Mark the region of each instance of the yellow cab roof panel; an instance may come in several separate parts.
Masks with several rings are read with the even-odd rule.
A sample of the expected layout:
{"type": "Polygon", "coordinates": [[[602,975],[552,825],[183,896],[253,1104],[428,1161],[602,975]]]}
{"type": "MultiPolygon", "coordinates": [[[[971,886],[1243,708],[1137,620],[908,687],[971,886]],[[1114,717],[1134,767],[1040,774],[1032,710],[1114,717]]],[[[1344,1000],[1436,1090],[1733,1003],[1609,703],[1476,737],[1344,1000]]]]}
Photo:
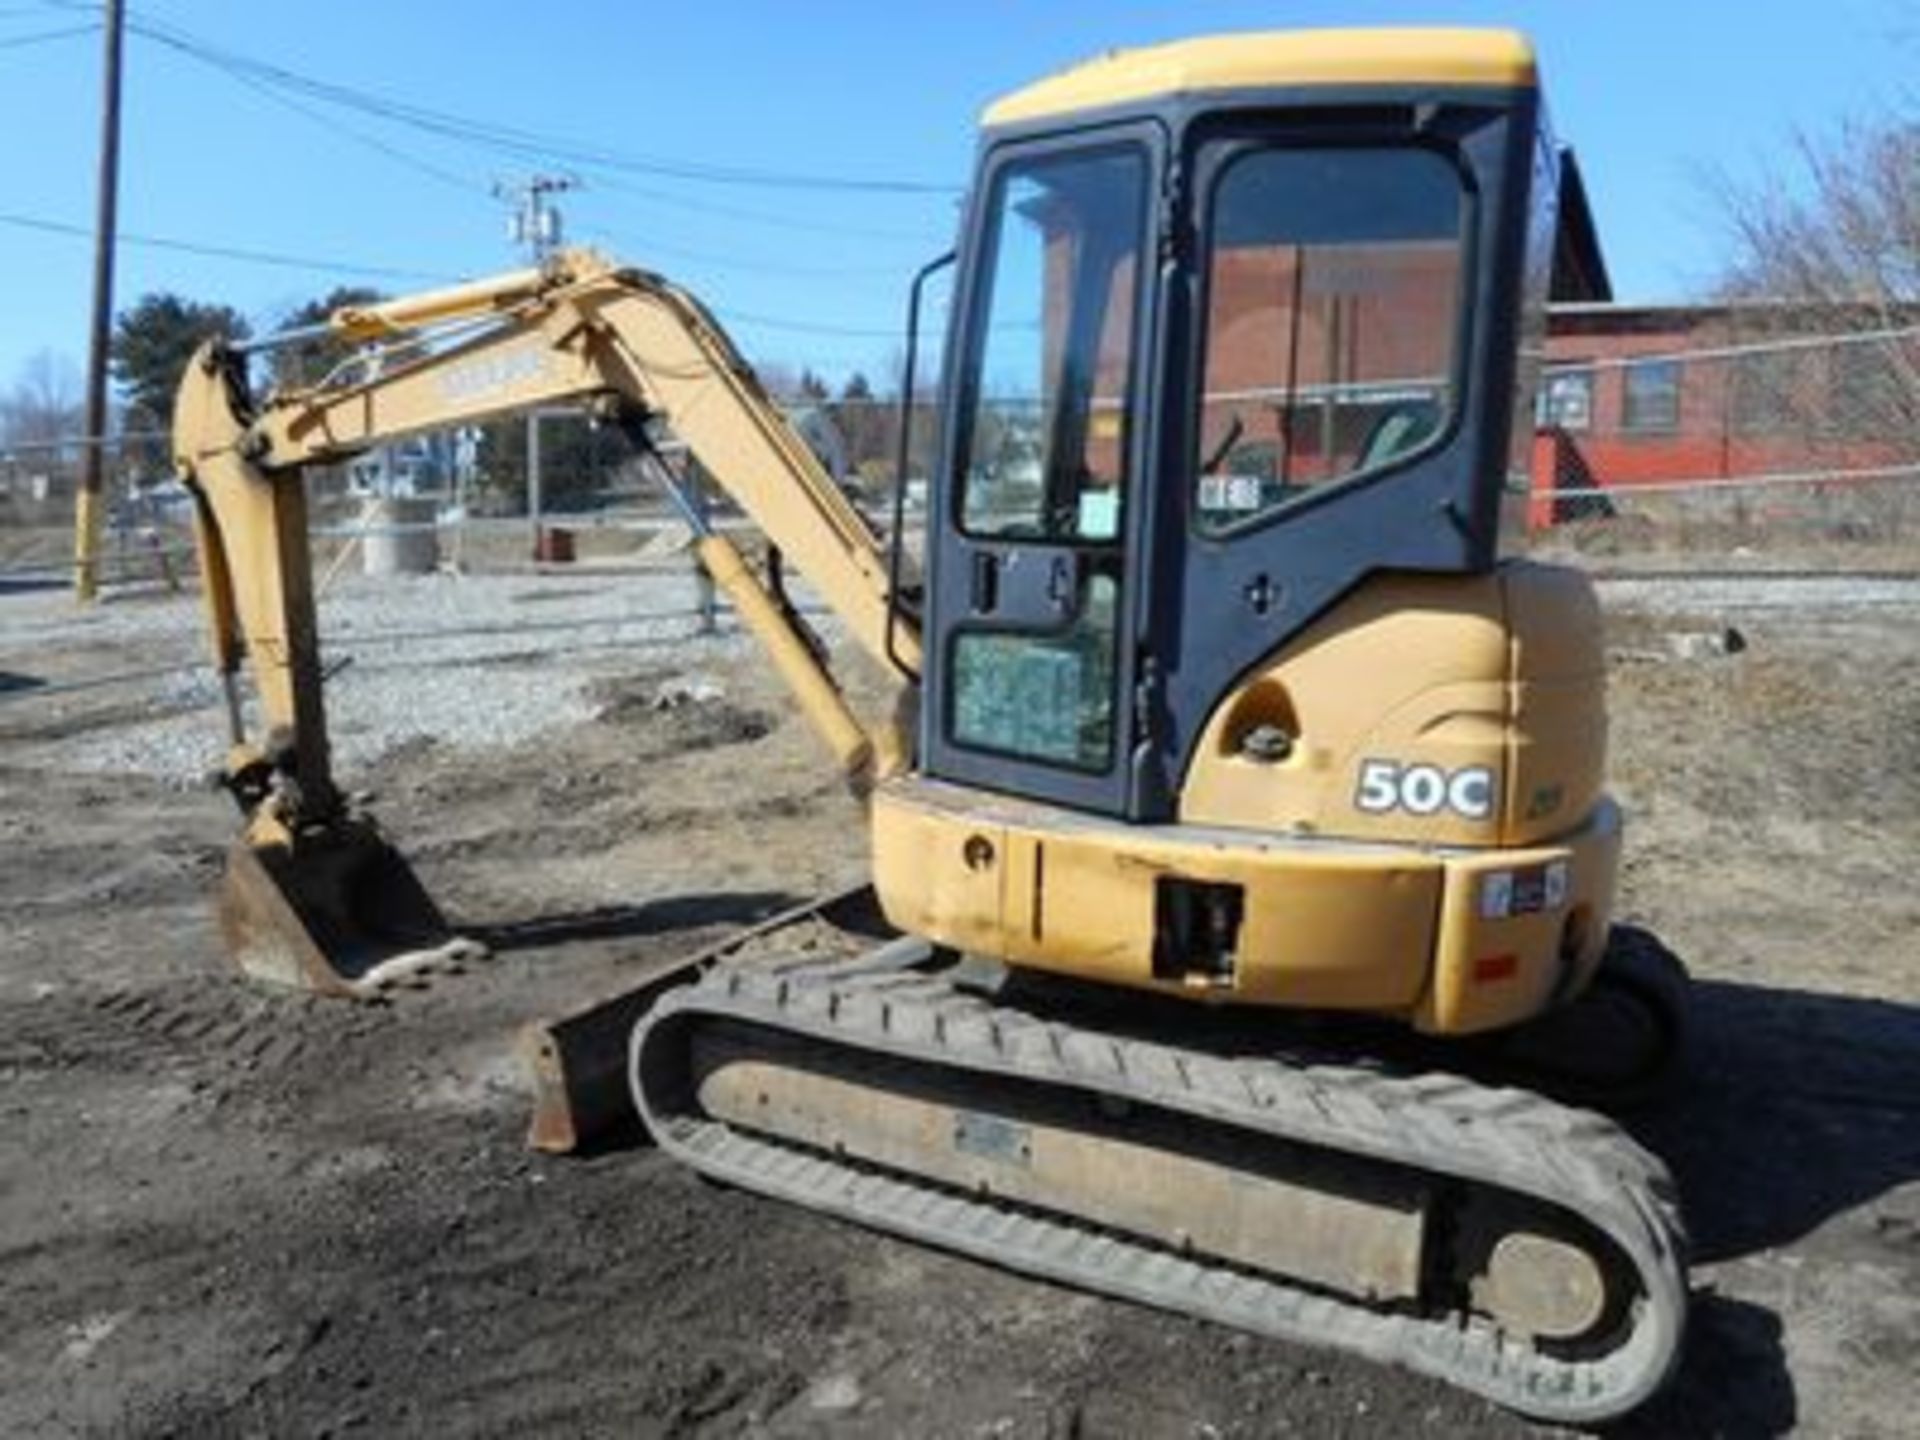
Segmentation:
{"type": "Polygon", "coordinates": [[[1180,93],[1307,86],[1362,86],[1535,87],[1538,75],[1533,49],[1524,36],[1510,29],[1436,28],[1330,29],[1229,34],[1111,52],[1009,94],[987,108],[982,124],[993,127],[1180,93]]]}

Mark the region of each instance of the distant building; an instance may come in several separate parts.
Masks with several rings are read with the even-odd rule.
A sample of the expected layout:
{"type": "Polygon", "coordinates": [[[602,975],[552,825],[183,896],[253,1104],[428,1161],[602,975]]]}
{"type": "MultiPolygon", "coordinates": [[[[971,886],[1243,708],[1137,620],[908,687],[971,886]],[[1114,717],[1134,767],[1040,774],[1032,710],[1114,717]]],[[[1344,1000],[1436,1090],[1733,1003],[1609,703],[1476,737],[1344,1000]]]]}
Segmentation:
{"type": "Polygon", "coordinates": [[[1562,492],[1835,473],[1894,465],[1915,457],[1920,338],[1886,338],[1886,332],[1920,324],[1920,306],[1890,315],[1884,309],[1762,301],[1651,305],[1588,301],[1556,305],[1551,313],[1546,353],[1549,370],[1539,391],[1533,477],[1535,523],[1567,518],[1587,507],[1555,504],[1562,492]]]}

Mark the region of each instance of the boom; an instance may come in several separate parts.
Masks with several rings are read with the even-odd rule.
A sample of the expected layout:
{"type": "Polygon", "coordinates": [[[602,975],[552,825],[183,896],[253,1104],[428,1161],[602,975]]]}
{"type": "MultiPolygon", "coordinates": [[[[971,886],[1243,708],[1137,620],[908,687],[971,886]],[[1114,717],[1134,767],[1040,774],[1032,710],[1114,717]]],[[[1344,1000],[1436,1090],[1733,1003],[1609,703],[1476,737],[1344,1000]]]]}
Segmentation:
{"type": "MultiPolygon", "coordinates": [[[[195,357],[178,397],[174,430],[177,467],[197,498],[197,525],[215,660],[232,699],[242,659],[251,659],[269,734],[264,746],[248,743],[236,700],[230,706],[235,751],[227,770],[245,804],[259,799],[263,764],[297,782],[284,801],[307,819],[322,819],[340,804],[329,768],[303,478],[304,466],[338,460],[397,437],[545,404],[581,403],[643,438],[645,421],[658,416],[819,592],[855,640],[884,665],[917,674],[920,637],[910,618],[891,614],[886,558],[872,529],[785,421],[720,326],[696,299],[657,275],[615,266],[590,252],[569,251],[546,267],[334,314],[324,329],[343,338],[407,341],[359,379],[273,394],[256,407],[246,384],[241,352],[209,345],[195,357]]],[[[863,783],[899,767],[906,745],[893,726],[867,727],[854,717],[791,609],[761,582],[728,539],[706,530],[697,541],[698,556],[761,642],[850,776],[863,783]]]]}

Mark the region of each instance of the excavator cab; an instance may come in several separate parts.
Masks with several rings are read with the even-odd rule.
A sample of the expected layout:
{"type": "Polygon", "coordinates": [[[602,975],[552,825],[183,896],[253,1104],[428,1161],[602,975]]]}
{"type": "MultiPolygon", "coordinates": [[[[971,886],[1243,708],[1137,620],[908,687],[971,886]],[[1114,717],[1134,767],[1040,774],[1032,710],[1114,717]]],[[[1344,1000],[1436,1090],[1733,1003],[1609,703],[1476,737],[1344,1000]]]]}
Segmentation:
{"type": "Polygon", "coordinates": [[[1531,420],[1514,356],[1552,257],[1557,166],[1526,49],[1458,33],[1428,37],[1417,56],[1360,35],[1233,36],[1112,55],[1014,94],[988,110],[974,199],[961,247],[933,554],[923,754],[928,775],[1143,822],[1172,821],[1209,714],[1240,677],[1376,571],[1464,574],[1492,569],[1514,422],[1531,420]]]}

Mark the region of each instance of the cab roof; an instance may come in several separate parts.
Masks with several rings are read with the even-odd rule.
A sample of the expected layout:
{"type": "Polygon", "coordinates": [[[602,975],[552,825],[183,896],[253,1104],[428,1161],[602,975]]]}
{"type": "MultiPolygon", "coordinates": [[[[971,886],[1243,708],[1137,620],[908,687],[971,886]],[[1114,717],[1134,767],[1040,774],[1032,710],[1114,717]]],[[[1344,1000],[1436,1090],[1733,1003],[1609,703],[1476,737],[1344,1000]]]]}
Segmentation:
{"type": "Polygon", "coordinates": [[[1537,69],[1533,49],[1525,37],[1513,30],[1433,27],[1328,29],[1228,34],[1108,53],[1004,96],[984,111],[983,126],[996,127],[1176,94],[1314,86],[1536,87],[1537,69]]]}

